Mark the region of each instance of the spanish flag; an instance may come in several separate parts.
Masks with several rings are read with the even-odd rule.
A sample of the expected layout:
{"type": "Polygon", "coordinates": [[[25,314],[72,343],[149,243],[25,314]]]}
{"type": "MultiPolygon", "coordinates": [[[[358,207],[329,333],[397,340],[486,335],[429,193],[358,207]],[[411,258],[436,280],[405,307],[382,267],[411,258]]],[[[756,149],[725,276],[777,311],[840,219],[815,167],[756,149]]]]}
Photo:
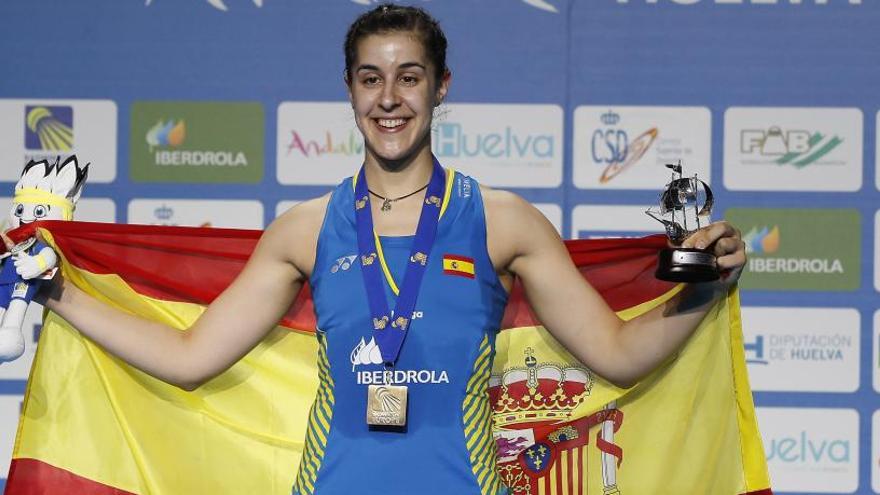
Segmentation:
{"type": "MultiPolygon", "coordinates": [[[[289,494],[303,447],[307,414],[317,388],[313,307],[306,287],[276,329],[236,365],[195,391],[188,393],[135,370],[101,350],[52,313],[47,313],[28,385],[6,488],[7,495],[75,493],[104,494],[289,494]]],[[[490,386],[500,475],[515,494],[770,494],[769,482],[746,375],[736,290],[716,305],[681,352],[636,386],[628,390],[616,389],[579,363],[537,325],[519,287],[515,288],[505,315],[490,386]]],[[[44,222],[20,228],[10,235],[17,240],[33,235],[36,227],[62,257],[64,276],[87,292],[125,311],[185,330],[240,271],[261,233],[256,231],[101,224],[78,222],[44,222]]],[[[628,240],[574,241],[567,245],[577,266],[621,316],[629,319],[667,300],[678,288],[655,280],[652,275],[657,250],[665,244],[663,237],[628,240]]],[[[463,276],[469,273],[466,262],[449,257],[450,269],[463,276]]]]}
{"type": "Polygon", "coordinates": [[[458,255],[448,254],[444,254],[442,259],[443,265],[443,274],[459,276],[472,279],[475,279],[474,262],[473,258],[458,255]]]}

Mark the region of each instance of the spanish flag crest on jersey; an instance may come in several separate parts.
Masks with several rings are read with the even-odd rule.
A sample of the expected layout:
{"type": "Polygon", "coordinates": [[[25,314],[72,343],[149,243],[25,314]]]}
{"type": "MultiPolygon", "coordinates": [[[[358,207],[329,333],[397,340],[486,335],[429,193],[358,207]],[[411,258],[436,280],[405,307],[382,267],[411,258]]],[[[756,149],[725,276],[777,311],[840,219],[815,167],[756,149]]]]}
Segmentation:
{"type": "MultiPolygon", "coordinates": [[[[6,495],[73,493],[106,494],[289,494],[303,447],[307,414],[317,389],[315,322],[309,291],[306,287],[275,330],[235,366],[191,393],[152,378],[105,353],[55,315],[47,314],[27,389],[6,488],[6,495]]],[[[632,389],[618,389],[572,358],[536,321],[518,285],[514,287],[499,336],[490,387],[498,470],[511,495],[658,495],[662,494],[767,495],[771,491],[745,368],[737,291],[717,303],[682,350],[632,389]]],[[[116,225],[79,222],[42,222],[10,233],[15,241],[31,235],[36,227],[62,256],[64,276],[90,294],[121,309],[181,329],[187,328],[242,269],[261,232],[219,229],[116,225]]],[[[575,265],[623,319],[633,318],[667,301],[679,288],[653,279],[656,252],[666,244],[663,237],[656,238],[573,241],[567,244],[575,265]]],[[[443,268],[451,276],[473,277],[473,262],[453,253],[444,253],[443,268]]]]}

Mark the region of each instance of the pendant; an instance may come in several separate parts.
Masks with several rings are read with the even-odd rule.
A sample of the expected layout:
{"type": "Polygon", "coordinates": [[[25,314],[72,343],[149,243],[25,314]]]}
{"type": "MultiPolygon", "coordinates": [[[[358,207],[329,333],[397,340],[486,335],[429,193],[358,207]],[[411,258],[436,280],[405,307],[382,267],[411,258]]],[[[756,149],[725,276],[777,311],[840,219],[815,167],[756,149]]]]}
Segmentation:
{"type": "Polygon", "coordinates": [[[368,385],[366,420],[367,424],[372,427],[406,427],[407,403],[407,385],[389,385],[368,385]]]}
{"type": "Polygon", "coordinates": [[[391,200],[384,197],[383,202],[383,203],[381,207],[381,211],[390,211],[391,209],[391,200]]]}

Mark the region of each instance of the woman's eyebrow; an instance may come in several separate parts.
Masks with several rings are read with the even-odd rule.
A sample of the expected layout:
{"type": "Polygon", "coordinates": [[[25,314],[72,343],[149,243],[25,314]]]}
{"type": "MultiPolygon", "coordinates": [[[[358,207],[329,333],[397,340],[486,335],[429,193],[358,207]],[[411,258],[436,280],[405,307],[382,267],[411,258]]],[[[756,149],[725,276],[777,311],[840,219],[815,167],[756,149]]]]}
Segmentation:
{"type": "MultiPolygon", "coordinates": [[[[424,64],[417,62],[404,62],[397,67],[400,69],[407,69],[415,67],[420,68],[423,70],[427,70],[424,64]]],[[[359,72],[363,70],[374,71],[381,71],[379,67],[371,64],[362,64],[357,67],[356,72],[359,72]]]]}

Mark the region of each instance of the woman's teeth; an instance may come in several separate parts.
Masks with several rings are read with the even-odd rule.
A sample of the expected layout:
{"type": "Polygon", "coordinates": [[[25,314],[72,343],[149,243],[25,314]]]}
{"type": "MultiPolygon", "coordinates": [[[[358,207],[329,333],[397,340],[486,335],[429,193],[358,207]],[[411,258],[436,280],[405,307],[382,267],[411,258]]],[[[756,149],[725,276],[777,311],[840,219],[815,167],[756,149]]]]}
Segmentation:
{"type": "Polygon", "coordinates": [[[406,123],[406,119],[377,119],[378,125],[384,128],[388,128],[390,129],[398,127],[406,123]]]}

